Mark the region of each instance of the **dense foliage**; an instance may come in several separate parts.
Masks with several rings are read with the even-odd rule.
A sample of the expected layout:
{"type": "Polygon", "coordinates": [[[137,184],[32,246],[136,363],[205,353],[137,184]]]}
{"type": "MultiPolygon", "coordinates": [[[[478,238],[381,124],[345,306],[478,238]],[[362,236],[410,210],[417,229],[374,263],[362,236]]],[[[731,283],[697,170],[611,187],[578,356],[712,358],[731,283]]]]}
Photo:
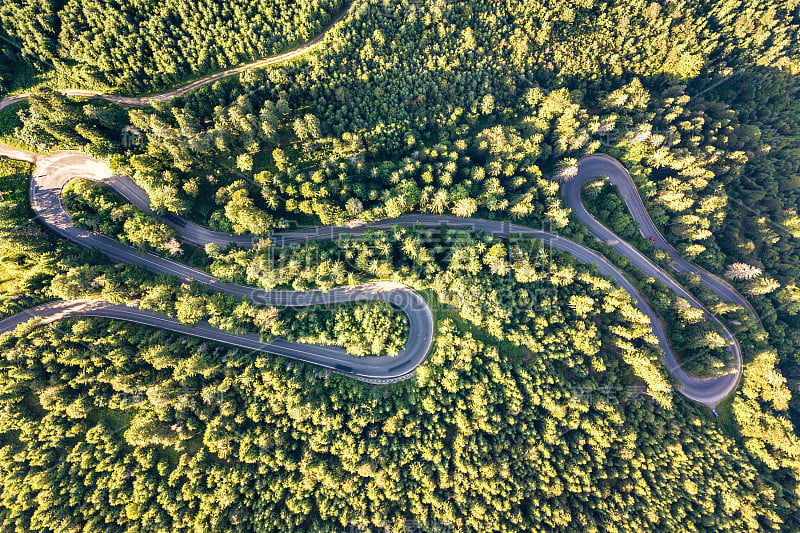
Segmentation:
{"type": "MultiPolygon", "coordinates": [[[[754,305],[764,325],[710,295],[694,277],[675,275],[729,326],[741,343],[746,363],[740,390],[720,408],[720,427],[671,390],[646,321],[623,292],[592,270],[531,241],[501,241],[478,234],[410,229],[285,249],[263,246],[251,252],[208,247],[197,259],[220,278],[270,288],[322,288],[374,279],[395,279],[424,291],[437,310],[436,349],[413,381],[379,390],[270,358],[230,353],[220,347],[107,320],[72,320],[59,330],[29,327],[3,340],[3,515],[9,529],[127,529],[339,530],[350,525],[383,526],[409,519],[479,530],[745,530],[794,528],[800,458],[797,342],[800,337],[800,217],[797,0],[744,0],[463,2],[359,0],[321,48],[306,60],[212,84],[152,108],[127,109],[96,101],[74,101],[46,91],[34,97],[15,123],[17,140],[39,150],[68,146],[105,158],[149,192],[156,212],[176,212],[218,230],[265,235],[282,226],[341,223],[419,212],[492,217],[555,230],[603,252],[629,274],[669,324],[671,342],[703,372],[726,366],[717,333],[668,291],[637,273],[572,220],[557,191],[583,155],[606,151],[628,166],[654,222],[680,253],[734,284],[754,305]]],[[[43,69],[74,80],[82,67],[94,83],[155,91],[193,74],[263,56],[321,28],[343,3],[300,3],[283,19],[293,31],[253,38],[262,21],[238,4],[215,11],[211,1],[189,11],[180,0],[163,2],[164,18],[144,5],[13,0],[0,8],[3,37],[53,64],[43,69]],[[241,46],[218,34],[226,20],[242,32],[241,46]],[[131,49],[109,47],[112,35],[131,49]],[[216,53],[203,53],[211,40],[220,46],[216,53]]],[[[406,330],[388,308],[352,306],[336,310],[258,310],[128,268],[116,269],[11,219],[29,219],[20,165],[11,168],[10,207],[3,203],[3,311],[54,297],[142,298],[145,306],[195,321],[390,353],[400,346],[406,330]]],[[[603,189],[594,208],[618,233],[663,265],[666,258],[639,235],[611,190],[603,189]]],[[[34,64],[6,44],[0,74],[9,86],[10,65],[34,64]]],[[[119,232],[109,214],[85,222],[119,232]]]]}
{"type": "Polygon", "coordinates": [[[86,180],[75,180],[68,184],[63,191],[63,202],[73,224],[78,227],[118,237],[121,242],[145,250],[164,250],[173,246],[171,250],[175,255],[183,252],[176,240],[178,232],[133,206],[118,194],[100,184],[86,180]]]}
{"type": "Polygon", "coordinates": [[[3,30],[2,49],[7,55],[0,62],[0,87],[14,83],[9,66],[28,63],[44,71],[75,78],[84,85],[117,88],[125,92],[149,91],[176,84],[190,76],[217,71],[276,54],[311,39],[333,21],[345,7],[345,0],[253,1],[223,2],[219,0],[170,0],[156,4],[143,0],[130,1],[40,0],[8,0],[0,8],[0,24],[3,30]]]}
{"type": "Polygon", "coordinates": [[[65,321],[57,330],[33,327],[1,340],[4,355],[1,466],[4,529],[53,530],[78,527],[85,531],[125,530],[340,531],[350,526],[398,526],[411,517],[430,527],[435,523],[475,530],[513,531],[540,529],[603,531],[623,523],[638,529],[681,529],[689,520],[708,530],[743,531],[778,523],[779,491],[762,481],[741,453],[682,401],[670,411],[625,388],[613,387],[575,399],[580,382],[553,370],[546,356],[529,362],[516,361],[447,320],[440,325],[437,349],[417,380],[400,386],[374,389],[333,375],[325,381],[308,367],[240,353],[209,343],[177,338],[167,333],[99,319],[65,321]]]}

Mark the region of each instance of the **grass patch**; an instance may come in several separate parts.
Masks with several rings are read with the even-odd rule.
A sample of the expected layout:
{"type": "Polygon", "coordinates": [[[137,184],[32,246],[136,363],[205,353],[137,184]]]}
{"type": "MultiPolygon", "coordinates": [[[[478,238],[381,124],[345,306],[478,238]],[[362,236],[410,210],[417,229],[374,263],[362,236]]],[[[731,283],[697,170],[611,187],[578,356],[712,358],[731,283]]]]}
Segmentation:
{"type": "Polygon", "coordinates": [[[741,441],[735,417],[733,411],[732,403],[739,389],[738,388],[730,394],[717,406],[716,410],[719,416],[716,418],[717,422],[717,425],[723,434],[741,444],[741,441]]]}
{"type": "Polygon", "coordinates": [[[130,425],[135,413],[132,409],[122,410],[107,408],[101,408],[99,409],[92,409],[87,415],[87,421],[93,424],[104,422],[116,433],[123,433],[130,425]]]}

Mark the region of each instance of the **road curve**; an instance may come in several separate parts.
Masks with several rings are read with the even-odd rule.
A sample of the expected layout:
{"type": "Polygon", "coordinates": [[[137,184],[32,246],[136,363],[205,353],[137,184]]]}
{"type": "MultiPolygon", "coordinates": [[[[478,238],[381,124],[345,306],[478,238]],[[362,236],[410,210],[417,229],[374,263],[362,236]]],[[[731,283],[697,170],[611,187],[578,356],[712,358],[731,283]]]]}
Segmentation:
{"type": "MultiPolygon", "coordinates": [[[[36,319],[45,324],[68,318],[87,316],[101,317],[132,322],[231,345],[249,350],[274,354],[328,368],[334,371],[369,383],[386,384],[403,380],[411,376],[427,354],[426,350],[420,350],[415,353],[401,353],[396,357],[381,356],[353,357],[340,348],[290,342],[282,339],[262,342],[258,334],[235,334],[218,329],[205,322],[190,326],[164,315],[140,309],[134,305],[115,304],[102,300],[75,300],[50,302],[0,320],[0,334],[11,332],[19,325],[32,319],[36,319]]],[[[392,297],[400,294],[394,288],[407,289],[403,286],[394,287],[390,284],[376,283],[347,289],[351,291],[343,301],[374,299],[383,299],[395,303],[392,297]]],[[[422,334],[422,330],[417,326],[417,333],[422,334]]],[[[303,303],[298,305],[312,305],[303,303]]]]}
{"type": "MultiPolygon", "coordinates": [[[[719,278],[683,258],[665,239],[652,222],[635,185],[626,168],[615,159],[605,155],[591,155],[578,162],[578,175],[562,184],[562,193],[568,204],[580,221],[588,227],[591,234],[626,258],[646,275],[662,282],[675,293],[686,300],[694,307],[703,311],[704,317],[721,328],[728,343],[727,349],[734,357],[735,372],[715,378],[701,379],[692,377],[689,382],[678,376],[687,386],[707,388],[716,391],[717,404],[736,388],[743,370],[741,349],[737,340],[730,330],[704,307],[702,303],[670,276],[637,249],[619,237],[589,213],[582,200],[582,191],[587,182],[599,177],[607,177],[612,184],[618,187],[634,220],[638,223],[643,234],[654,239],[656,246],[667,251],[676,271],[696,273],[707,288],[719,296],[721,300],[738,304],[749,311],[760,322],[758,315],[746,299],[731,286],[719,278]]],[[[666,357],[675,359],[671,348],[666,357]]]]}
{"type": "MultiPolygon", "coordinates": [[[[360,293],[358,287],[339,288],[326,293],[315,291],[266,291],[224,282],[204,272],[152,254],[144,254],[103,235],[74,228],[61,201],[61,190],[75,178],[87,178],[106,183],[140,208],[149,209],[147,195],[125,176],[114,176],[106,163],[75,152],[62,152],[36,158],[37,163],[31,183],[31,204],[38,217],[56,233],[87,248],[98,249],[115,261],[140,265],[154,272],[173,275],[184,281],[198,281],[220,291],[266,305],[311,305],[315,303],[333,303],[378,297],[396,305],[409,317],[409,340],[403,352],[392,360],[383,359],[384,370],[377,369],[375,359],[347,357],[354,377],[373,382],[394,381],[408,376],[425,358],[433,339],[433,321],[431,311],[419,295],[404,286],[368,283],[360,293]]],[[[286,246],[309,240],[335,240],[345,235],[359,235],[371,230],[385,230],[396,226],[437,228],[441,226],[478,231],[504,238],[514,235],[524,235],[539,239],[546,245],[568,253],[581,262],[594,263],[601,274],[611,277],[631,295],[638,306],[649,318],[654,332],[664,353],[664,360],[668,369],[683,385],[682,393],[689,398],[714,408],[736,385],[738,373],[711,379],[701,379],[690,376],[680,367],[669,343],[665,327],[656,312],[625,275],[599,253],[558,235],[519,225],[489,220],[427,215],[405,215],[368,224],[318,227],[278,233],[270,236],[274,246],[286,246]]],[[[248,246],[252,239],[218,233],[173,216],[161,219],[180,231],[183,239],[185,230],[190,227],[189,241],[194,243],[217,242],[223,246],[231,242],[248,246]]],[[[333,348],[314,354],[315,346],[301,345],[302,356],[288,356],[335,369],[344,362],[325,359],[333,348]]],[[[697,301],[673,280],[669,286],[691,301],[697,301]]],[[[231,334],[216,330],[211,340],[232,339],[231,334]]],[[[644,264],[646,271],[661,272],[654,265],[644,264]]],[[[179,326],[173,319],[162,323],[173,328],[179,326]]],[[[152,321],[152,313],[140,311],[139,319],[146,315],[152,321]]],[[[136,314],[126,306],[126,315],[136,314]]],[[[252,339],[241,341],[252,347],[252,339]]],[[[206,325],[203,332],[214,329],[206,325]]]]}
{"type": "MultiPolygon", "coordinates": [[[[129,198],[140,198],[142,193],[126,178],[112,176],[108,165],[78,153],[64,152],[38,158],[30,186],[30,199],[33,211],[44,224],[59,235],[88,249],[97,249],[116,262],[141,266],[155,273],[175,276],[185,282],[197,281],[215,290],[261,305],[290,306],[325,305],[359,301],[379,300],[388,302],[401,310],[408,318],[409,336],[405,346],[396,357],[355,357],[347,355],[344,349],[283,341],[260,343],[252,336],[237,336],[205,325],[180,331],[253,349],[270,352],[319,365],[364,381],[379,383],[393,382],[410,377],[427,356],[433,343],[434,325],[432,312],[422,297],[410,288],[396,283],[378,282],[349,287],[338,287],[326,292],[316,290],[302,291],[281,290],[267,291],[246,286],[226,283],[207,273],[153,254],[143,253],[101,234],[76,228],[63,206],[61,196],[64,186],[76,178],[91,177],[119,189],[129,198]]],[[[116,306],[107,303],[98,307],[73,304],[70,316],[75,316],[87,310],[115,313],[113,317],[153,325],[157,321],[167,329],[186,328],[171,318],[124,306],[116,306]]],[[[49,307],[33,311],[46,314],[51,312],[49,307]]],[[[16,323],[9,319],[7,328],[16,323]]]]}
{"type": "Polygon", "coordinates": [[[683,273],[693,273],[698,275],[705,286],[719,296],[721,300],[739,305],[748,310],[760,324],[760,318],[748,300],[727,282],[699,266],[688,261],[666,240],[651,219],[640,195],[627,169],[615,159],[609,156],[597,154],[584,158],[578,163],[578,173],[576,177],[562,186],[562,191],[569,205],[582,223],[586,225],[594,235],[607,243],[610,231],[590,214],[581,200],[581,192],[587,182],[600,176],[606,176],[610,183],[616,186],[624,198],[626,205],[634,220],[638,223],[643,236],[653,238],[655,247],[665,250],[669,256],[675,271],[683,273]]]}
{"type": "MultiPolygon", "coordinates": [[[[247,71],[265,67],[286,61],[297,57],[316,48],[330,31],[345,17],[356,2],[353,0],[332,23],[313,39],[298,47],[281,54],[205,76],[174,90],[157,95],[146,97],[133,97],[108,94],[97,91],[74,89],[63,89],[58,91],[67,96],[96,98],[123,105],[137,107],[145,107],[157,102],[165,102],[193,90],[221,79],[247,71]]],[[[26,93],[7,97],[0,101],[0,110],[15,103],[26,100],[31,94],[26,93]]]]}

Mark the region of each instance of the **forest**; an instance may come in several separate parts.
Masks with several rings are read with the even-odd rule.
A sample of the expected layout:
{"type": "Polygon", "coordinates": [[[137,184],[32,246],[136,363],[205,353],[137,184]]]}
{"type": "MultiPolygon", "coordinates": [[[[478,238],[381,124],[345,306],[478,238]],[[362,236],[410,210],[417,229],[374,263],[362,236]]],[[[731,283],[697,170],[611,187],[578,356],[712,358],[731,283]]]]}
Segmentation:
{"type": "MultiPolygon", "coordinates": [[[[787,504],[781,492],[765,482],[732,440],[705,422],[697,407],[673,394],[647,338],[648,329],[624,292],[564,256],[542,257],[537,242],[519,243],[514,271],[491,273],[501,244],[485,237],[486,251],[477,257],[475,237],[465,232],[440,236],[458,242],[451,259],[431,258],[429,264],[448,264],[447,270],[411,268],[424,260],[401,246],[408,235],[382,233],[337,245],[318,243],[283,249],[272,285],[281,286],[310,277],[290,265],[307,264],[322,273],[341,252],[344,275],[373,277],[346,261],[347,251],[373,241],[391,244],[382,266],[427,282],[443,302],[436,349],[412,382],[377,388],[298,365],[136,325],[93,318],[67,320],[54,329],[31,323],[0,339],[4,356],[2,498],[4,527],[54,530],[79,524],[84,530],[126,529],[302,529],[326,531],[404,524],[410,509],[419,523],[474,529],[491,522],[501,532],[549,526],[560,530],[577,521],[588,530],[605,530],[621,517],[642,528],[677,527],[682,517],[693,516],[710,528],[732,530],[781,521],[777,512],[787,504]],[[506,283],[519,283],[537,302],[499,305],[506,283]],[[524,333],[513,326],[546,308],[549,314],[524,333]],[[617,346],[623,342],[611,332],[639,332],[621,358],[617,346]],[[700,487],[719,487],[718,495],[699,505],[694,499],[700,487]],[[482,281],[466,293],[459,274],[467,269],[482,281]],[[577,330],[576,315],[586,316],[595,327],[577,330]],[[639,507],[650,510],[642,516],[632,511],[639,507]],[[483,323],[497,324],[484,332],[483,323]]],[[[146,273],[67,259],[84,253],[68,245],[55,272],[40,277],[46,293],[69,299],[94,292],[108,299],[133,297],[150,284],[142,302],[161,311],[191,297],[191,288],[178,288],[171,297],[168,280],[149,279],[146,273]]],[[[23,168],[8,168],[2,181],[4,193],[25,182],[23,168]]],[[[242,316],[235,308],[223,316],[242,316]]]]}
{"type": "Polygon", "coordinates": [[[0,76],[0,90],[28,84],[36,84],[53,77],[66,79],[83,87],[120,91],[125,93],[149,91],[172,86],[189,79],[277,54],[309,40],[318,34],[342,12],[346,5],[343,0],[258,1],[172,0],[155,4],[146,0],[124,1],[32,0],[7,0],[0,7],[0,46],[4,56],[0,76]]]}
{"type": "MultiPolygon", "coordinates": [[[[1,338],[0,519],[7,530],[311,530],[606,531],[795,531],[800,493],[800,357],[800,124],[797,2],[790,0],[491,2],[357,0],[314,51],[298,60],[216,81],[168,101],[137,108],[63,95],[53,89],[81,87],[128,95],[157,94],[193,78],[279,53],[316,36],[347,7],[343,1],[260,2],[96,2],[11,0],[0,8],[0,94],[34,90],[27,102],[0,110],[1,141],[40,152],[71,148],[105,160],[149,193],[153,215],[143,213],[100,184],[74,180],[65,191],[64,203],[76,225],[202,269],[223,280],[268,289],[324,289],[376,280],[401,282],[421,292],[435,312],[435,348],[410,381],[375,387],[307,365],[106,318],[69,319],[52,328],[31,323],[1,338]],[[672,271],[667,254],[642,237],[616,189],[599,181],[584,189],[583,200],[597,218],[671,274],[734,332],[746,359],[741,384],[715,413],[684,398],[663,364],[649,322],[623,290],[589,266],[531,239],[500,239],[469,230],[401,228],[288,247],[271,246],[270,235],[284,229],[371,221],[414,213],[490,218],[552,231],[595,249],[619,267],[658,311],[684,367],[695,377],[725,374],[732,364],[718,328],[594,237],[572,216],[559,191],[583,156],[608,153],[627,167],[657,228],[682,255],[732,284],[756,308],[760,321],[705,289],[698,277],[672,271]],[[254,249],[189,246],[159,218],[170,212],[223,232],[260,237],[254,249]]],[[[345,347],[352,355],[396,355],[409,335],[403,314],[387,304],[370,303],[301,309],[260,307],[109,260],[65,242],[34,220],[26,195],[31,165],[0,159],[0,301],[3,317],[51,299],[92,298],[132,301],[190,324],[203,321],[230,331],[345,347]]]]}
{"type": "MultiPolygon", "coordinates": [[[[720,329],[707,321],[700,310],[691,306],[689,302],[668,290],[661,290],[651,298],[668,326],[670,339],[673,345],[678,348],[683,368],[692,375],[698,377],[712,377],[730,372],[732,366],[729,354],[724,348],[727,344],[720,329]]],[[[615,187],[604,181],[597,181],[588,185],[584,190],[584,199],[593,214],[603,223],[628,242],[636,242],[638,248],[653,252],[655,246],[642,236],[638,225],[629,214],[623,197],[615,187]]],[[[659,254],[653,253],[653,258],[657,260],[659,254]]]]}

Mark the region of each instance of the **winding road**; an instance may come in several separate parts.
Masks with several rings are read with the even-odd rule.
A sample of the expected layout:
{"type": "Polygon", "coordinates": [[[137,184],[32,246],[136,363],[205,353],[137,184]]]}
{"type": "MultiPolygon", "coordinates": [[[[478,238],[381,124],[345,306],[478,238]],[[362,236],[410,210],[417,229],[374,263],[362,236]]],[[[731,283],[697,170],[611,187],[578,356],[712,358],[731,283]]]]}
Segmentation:
{"type": "MultiPolygon", "coordinates": [[[[34,317],[46,323],[74,316],[96,316],[125,320],[311,363],[367,382],[383,384],[406,379],[423,363],[433,345],[434,323],[432,312],[420,294],[398,283],[379,282],[322,291],[269,291],[228,283],[187,265],[125,246],[104,235],[75,228],[62,204],[62,189],[73,179],[86,178],[107,184],[140,209],[150,212],[148,195],[126,176],[115,176],[106,163],[77,152],[67,151],[40,155],[0,144],[0,156],[31,162],[36,166],[30,184],[30,204],[42,223],[61,236],[88,249],[97,249],[116,262],[139,265],[157,274],[173,275],[186,282],[197,281],[218,291],[262,305],[303,306],[371,300],[383,300],[399,308],[409,320],[409,339],[397,357],[352,357],[340,348],[276,340],[264,343],[255,335],[236,335],[202,323],[190,327],[170,317],[139,309],[134,305],[113,304],[99,299],[52,302],[0,320],[1,334],[34,317]]],[[[599,273],[610,277],[630,294],[640,309],[648,316],[668,370],[682,383],[682,395],[713,408],[736,388],[742,373],[741,349],[733,334],[694,297],[667,273],[589,214],[581,199],[581,190],[588,180],[605,176],[621,189],[631,214],[643,230],[656,238],[656,245],[668,251],[677,271],[698,273],[705,285],[722,299],[742,305],[755,314],[748,302],[727,283],[682,258],[656,230],[626,169],[611,157],[595,155],[580,160],[577,176],[561,187],[568,204],[596,238],[610,245],[645,274],[659,280],[723,328],[735,365],[734,371],[721,377],[701,379],[691,376],[682,369],[669,342],[665,327],[657,312],[618,268],[596,251],[558,235],[519,225],[489,220],[427,215],[410,215],[364,224],[310,228],[271,235],[273,246],[292,245],[309,239],[326,240],[399,226],[448,227],[478,231],[504,238],[519,234],[539,239],[546,245],[569,254],[582,263],[595,264],[599,273]]],[[[313,49],[331,28],[304,46],[285,54],[209,76],[163,95],[143,98],[124,97],[80,91],[63,91],[67,94],[101,98],[124,105],[142,106],[157,101],[164,101],[225,76],[282,61],[313,49]]],[[[179,231],[183,242],[198,245],[214,242],[223,246],[233,243],[243,248],[254,245],[252,237],[217,233],[172,214],[158,218],[179,231]]],[[[0,100],[0,109],[26,98],[26,94],[0,100]]],[[[331,26],[342,19],[348,8],[331,26]]]]}
{"type": "MultiPolygon", "coordinates": [[[[282,290],[266,291],[252,287],[227,283],[207,273],[178,262],[134,249],[104,235],[74,227],[62,203],[62,189],[75,178],[87,178],[106,183],[135,203],[147,196],[130,180],[122,176],[113,176],[109,167],[102,162],[74,152],[64,152],[46,156],[39,156],[30,184],[30,201],[35,214],[46,226],[59,235],[85,248],[98,250],[116,262],[141,266],[157,274],[172,275],[185,282],[197,281],[213,289],[259,305],[294,306],[328,305],[348,302],[380,300],[390,303],[402,311],[408,319],[409,335],[405,348],[395,357],[353,357],[340,348],[282,341],[261,344],[256,335],[235,335],[202,323],[197,327],[188,327],[171,318],[128,306],[113,305],[107,302],[89,304],[84,300],[69,303],[65,308],[48,304],[29,310],[25,315],[46,318],[84,315],[103,316],[138,322],[269,353],[273,353],[316,364],[373,383],[387,383],[410,377],[427,356],[433,343],[434,322],[431,310],[419,294],[406,286],[388,282],[369,283],[350,287],[338,287],[326,292],[316,290],[302,291],[282,290]]],[[[0,322],[0,333],[13,329],[19,320],[16,315],[0,322]]],[[[222,235],[192,224],[193,236],[200,228],[213,238],[222,235]]],[[[235,236],[228,236],[227,241],[235,240],[235,236]]],[[[178,226],[190,227],[186,222],[178,226]]]]}
{"type": "Polygon", "coordinates": [[[562,187],[562,191],[570,207],[582,223],[589,227],[591,233],[601,241],[611,246],[619,253],[626,256],[634,256],[633,252],[634,248],[624,241],[620,240],[613,232],[593,217],[587,210],[581,199],[581,191],[589,181],[602,176],[607,177],[610,183],[616,186],[624,198],[626,205],[634,220],[638,223],[643,237],[652,237],[655,247],[665,250],[668,254],[674,270],[681,273],[692,273],[698,275],[703,285],[720,297],[723,301],[736,304],[746,309],[760,323],[760,317],[747,299],[728,283],[715,275],[685,259],[664,237],[654,224],[647,211],[635,185],[627,169],[614,158],[600,154],[582,159],[578,165],[578,175],[572,180],[565,183],[562,187]]]}
{"type": "MultiPolygon", "coordinates": [[[[156,255],[139,252],[104,235],[80,229],[72,225],[61,199],[62,189],[73,179],[86,178],[107,184],[137,206],[148,210],[148,196],[127,177],[113,175],[107,164],[77,152],[61,152],[48,155],[29,154],[28,159],[36,162],[30,189],[31,204],[39,219],[56,233],[86,248],[100,250],[114,261],[142,266],[155,273],[173,275],[186,282],[197,281],[219,291],[263,305],[290,305],[297,306],[380,299],[397,306],[409,319],[409,341],[397,357],[351,357],[343,349],[279,341],[263,344],[253,335],[236,335],[216,329],[204,323],[194,327],[183,325],[174,319],[132,307],[85,300],[45,305],[0,322],[0,332],[8,331],[27,318],[40,316],[48,320],[82,315],[101,316],[133,321],[251,349],[277,354],[312,363],[373,383],[389,383],[409,377],[424,360],[432,345],[434,329],[432,312],[419,294],[402,285],[383,283],[338,288],[325,293],[318,291],[268,291],[224,282],[207,273],[156,255]]],[[[683,385],[682,393],[691,399],[714,408],[736,386],[741,372],[741,355],[735,338],[725,329],[737,365],[735,372],[717,378],[703,379],[688,375],[680,366],[668,340],[666,329],[658,314],[624,274],[599,253],[563,237],[540,230],[498,221],[427,215],[406,215],[369,224],[319,227],[273,234],[273,246],[288,246],[308,240],[336,240],[345,235],[359,235],[368,231],[389,229],[396,226],[436,228],[442,226],[484,232],[501,238],[523,235],[539,239],[547,245],[570,254],[581,262],[595,264],[600,274],[608,276],[632,295],[637,305],[648,317],[663,353],[667,368],[683,385]]],[[[252,239],[215,232],[172,215],[161,220],[179,230],[186,241],[199,244],[216,242],[224,246],[231,242],[248,247],[252,239]]],[[[616,249],[647,274],[659,280],[700,309],[703,305],[662,270],[635,249],[620,241],[616,249]]],[[[599,160],[615,164],[614,168],[583,166],[577,178],[563,189],[572,205],[571,189],[580,190],[580,183],[601,175],[625,175],[622,165],[598,156],[592,156],[581,163],[599,160]]],[[[620,240],[587,213],[585,221],[595,233],[609,240],[620,240]]],[[[0,155],[5,155],[5,148],[0,145],[0,155]]]]}

